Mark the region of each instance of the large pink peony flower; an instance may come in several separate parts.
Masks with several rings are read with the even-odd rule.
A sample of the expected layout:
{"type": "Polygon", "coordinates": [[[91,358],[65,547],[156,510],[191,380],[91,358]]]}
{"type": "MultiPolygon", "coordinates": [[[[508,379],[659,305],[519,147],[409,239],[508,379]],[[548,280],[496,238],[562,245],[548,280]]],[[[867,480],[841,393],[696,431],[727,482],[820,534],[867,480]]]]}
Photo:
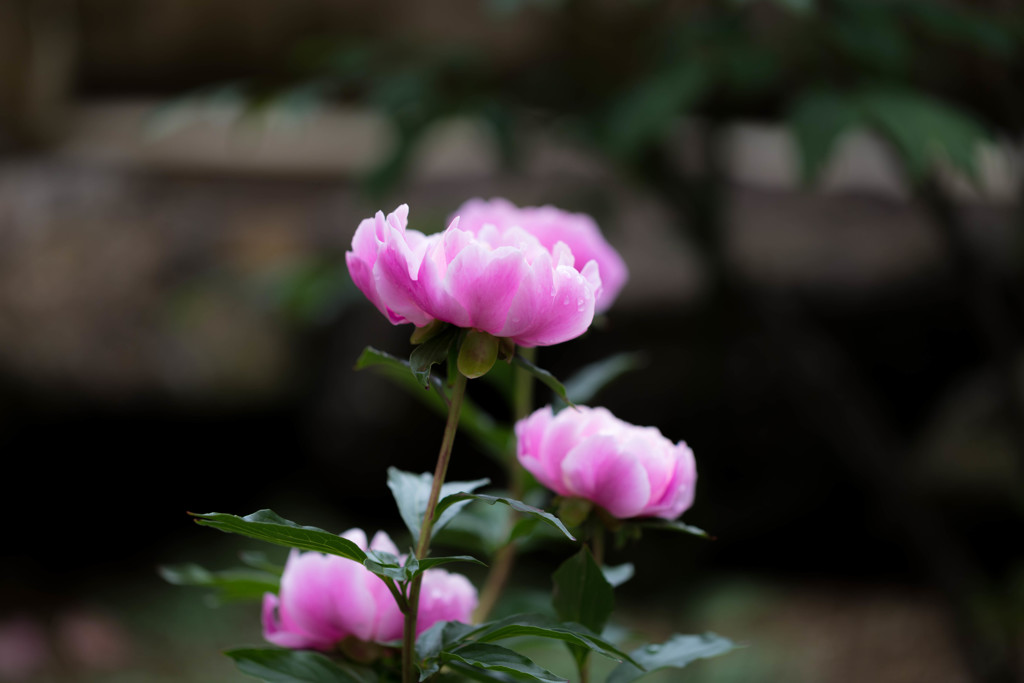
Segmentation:
{"type": "MultiPolygon", "coordinates": [[[[359,563],[339,556],[293,550],[289,556],[281,580],[279,595],[264,594],[262,614],[264,637],[271,643],[285,648],[329,650],[348,636],[368,642],[384,643],[401,639],[403,627],[403,616],[394,598],[382,580],[359,563]]],[[[468,622],[477,603],[477,591],[465,577],[439,569],[424,571],[417,623],[417,634],[439,621],[455,620],[468,622]]],[[[386,533],[378,531],[368,548],[398,555],[397,549],[386,533]]],[[[366,550],[367,536],[361,529],[352,529],[341,535],[366,550]]]]}
{"type": "Polygon", "coordinates": [[[580,336],[591,324],[601,283],[596,261],[587,262],[577,271],[575,258],[566,243],[557,243],[549,250],[523,228],[487,225],[474,232],[460,229],[456,218],[445,232],[429,235],[407,229],[408,205],[402,205],[386,217],[381,213],[360,223],[345,259],[354,283],[394,325],[409,322],[421,327],[438,320],[508,338],[525,347],[557,344],[580,336]]]}
{"type": "Polygon", "coordinates": [[[597,296],[596,307],[597,312],[603,312],[611,306],[628,278],[628,269],[620,255],[605,239],[595,221],[588,215],[580,213],[571,213],[552,206],[530,207],[518,207],[506,199],[496,198],[485,200],[477,198],[467,201],[452,215],[460,217],[459,228],[477,234],[486,225],[494,225],[503,230],[513,226],[518,226],[537,238],[544,247],[552,251],[560,241],[568,246],[574,257],[576,265],[581,267],[593,260],[597,263],[602,286],[597,296]]]}
{"type": "Polygon", "coordinates": [[[693,504],[696,476],[693,452],[682,441],[675,445],[653,427],[640,427],[621,421],[604,408],[566,409],[555,415],[549,405],[515,424],[519,462],[544,485],[562,496],[583,498],[601,506],[618,519],[642,516],[675,519],[693,504]]]}

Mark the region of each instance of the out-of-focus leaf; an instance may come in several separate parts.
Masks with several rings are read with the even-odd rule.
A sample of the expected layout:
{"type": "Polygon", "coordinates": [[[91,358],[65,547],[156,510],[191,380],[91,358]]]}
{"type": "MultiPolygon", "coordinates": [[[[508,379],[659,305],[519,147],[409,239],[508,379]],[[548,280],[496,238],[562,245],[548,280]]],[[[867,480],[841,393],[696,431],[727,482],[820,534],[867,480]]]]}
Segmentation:
{"type": "Polygon", "coordinates": [[[895,13],[878,3],[866,3],[858,1],[847,4],[847,8],[831,25],[835,42],[847,56],[856,61],[860,70],[890,75],[902,75],[907,73],[910,67],[913,48],[909,36],[901,26],[895,13]]]}
{"type": "Polygon", "coordinates": [[[643,519],[638,519],[626,523],[631,525],[634,524],[642,527],[679,532],[692,535],[709,540],[714,540],[714,537],[707,532],[695,526],[689,525],[677,520],[643,519]]]}
{"type": "Polygon", "coordinates": [[[378,683],[378,678],[373,671],[347,663],[336,662],[317,652],[296,650],[264,648],[256,649],[231,649],[225,653],[234,660],[240,671],[270,683],[378,683]]]}
{"type": "Polygon", "coordinates": [[[606,657],[619,661],[627,660],[629,656],[582,625],[569,623],[559,623],[543,615],[537,614],[518,614],[490,623],[481,625],[464,636],[477,642],[493,642],[510,638],[528,636],[558,640],[594,651],[606,657]]]}
{"type": "Polygon", "coordinates": [[[512,364],[524,369],[530,373],[536,378],[555,392],[556,395],[571,406],[575,404],[568,396],[565,388],[562,383],[549,372],[537,366],[517,353],[512,359],[512,364]]]}
{"type": "Polygon", "coordinates": [[[473,626],[456,621],[436,622],[417,637],[415,645],[416,656],[419,661],[420,679],[422,681],[440,670],[440,657],[442,650],[448,647],[453,643],[460,640],[468,633],[474,630],[473,626]]]}
{"type": "Polygon", "coordinates": [[[526,657],[506,648],[488,643],[470,643],[452,651],[445,651],[442,656],[444,660],[457,662],[489,672],[499,672],[511,674],[516,680],[535,681],[542,683],[567,683],[567,679],[558,676],[540,667],[526,657]]]}
{"type": "MultiPolygon", "coordinates": [[[[426,510],[433,479],[430,473],[414,474],[392,467],[388,469],[388,487],[392,492],[402,518],[413,538],[414,543],[418,542],[420,530],[426,510]]],[[[469,493],[489,483],[489,478],[480,480],[447,482],[442,485],[439,500],[443,501],[455,494],[469,495],[469,493]]],[[[468,504],[468,497],[463,503],[453,501],[443,508],[439,502],[431,535],[432,537],[450,521],[464,505],[468,504]]]]}
{"type": "Polygon", "coordinates": [[[268,274],[269,281],[269,293],[274,305],[299,322],[310,324],[320,324],[332,319],[350,302],[357,300],[358,291],[354,285],[343,263],[317,259],[311,259],[268,274]]]}
{"type": "Polygon", "coordinates": [[[439,520],[448,513],[448,508],[470,500],[477,500],[492,504],[500,503],[506,505],[519,512],[538,518],[557,529],[572,541],[576,539],[558,518],[551,514],[518,500],[505,497],[471,493],[455,493],[457,494],[444,496],[438,504],[436,514],[439,520]]]}
{"type": "MultiPolygon", "coordinates": [[[[790,11],[796,14],[807,14],[816,8],[816,0],[772,0],[773,3],[790,11]]],[[[738,5],[750,5],[761,0],[732,0],[733,4],[738,5]]]]}
{"type": "Polygon", "coordinates": [[[212,572],[196,564],[161,566],[158,571],[163,579],[174,585],[210,587],[216,589],[215,596],[217,603],[250,600],[261,600],[265,592],[277,592],[279,587],[279,576],[267,572],[254,569],[236,569],[212,572]]]}
{"type": "Polygon", "coordinates": [[[961,45],[1004,59],[1013,56],[1016,49],[1013,33],[996,18],[984,15],[965,7],[953,4],[939,3],[932,0],[903,1],[899,7],[900,11],[907,14],[936,38],[944,41],[961,45]]]}
{"type": "Polygon", "coordinates": [[[707,68],[699,59],[693,59],[652,76],[629,93],[620,98],[608,117],[606,144],[613,155],[620,158],[630,158],[650,143],[663,136],[677,118],[695,105],[709,88],[711,82],[707,68]]]}
{"type": "Polygon", "coordinates": [[[244,551],[240,553],[240,560],[249,567],[273,574],[279,578],[283,572],[283,565],[270,560],[265,553],[256,551],[244,551]]]}
{"type": "Polygon", "coordinates": [[[212,527],[227,533],[234,533],[280,545],[342,556],[362,563],[366,558],[365,553],[353,542],[319,528],[308,526],[302,526],[283,518],[270,510],[263,509],[245,517],[240,517],[224,513],[190,513],[198,524],[212,527]]]}
{"type": "Polygon", "coordinates": [[[810,183],[816,178],[827,162],[839,137],[849,129],[861,123],[861,112],[856,101],[846,94],[831,90],[816,89],[805,92],[798,96],[789,113],[789,119],[801,161],[801,172],[804,183],[810,183]]]}
{"type": "Polygon", "coordinates": [[[493,554],[509,540],[506,531],[508,527],[510,510],[507,506],[499,506],[483,504],[470,504],[449,522],[444,529],[436,537],[437,543],[447,546],[476,550],[482,550],[489,555],[493,554]]]}
{"type": "Polygon", "coordinates": [[[875,89],[860,93],[859,100],[866,120],[880,133],[892,142],[912,179],[916,181],[923,180],[933,169],[936,162],[943,159],[972,179],[976,177],[976,155],[979,144],[989,138],[982,124],[968,114],[950,105],[925,95],[907,90],[889,89],[875,89]]]}
{"type": "Polygon", "coordinates": [[[625,583],[634,576],[635,570],[633,563],[626,563],[621,565],[611,566],[605,565],[601,567],[602,572],[606,580],[613,587],[617,587],[625,583]]]}
{"type": "Polygon", "coordinates": [[[713,657],[729,651],[737,647],[732,641],[711,633],[701,635],[675,635],[663,644],[642,646],[630,652],[631,657],[642,666],[644,671],[627,662],[622,663],[614,669],[606,680],[606,683],[628,683],[654,671],[667,668],[682,668],[697,659],[713,657]]]}
{"type": "Polygon", "coordinates": [[[589,403],[600,390],[625,373],[642,367],[647,360],[643,353],[620,353],[590,364],[581,369],[564,383],[566,393],[573,402],[581,404],[589,403]]]}
{"type": "Polygon", "coordinates": [[[552,603],[561,621],[578,623],[599,634],[603,629],[612,611],[614,604],[613,588],[607,580],[588,549],[584,547],[560,566],[553,575],[554,587],[552,603]]]}

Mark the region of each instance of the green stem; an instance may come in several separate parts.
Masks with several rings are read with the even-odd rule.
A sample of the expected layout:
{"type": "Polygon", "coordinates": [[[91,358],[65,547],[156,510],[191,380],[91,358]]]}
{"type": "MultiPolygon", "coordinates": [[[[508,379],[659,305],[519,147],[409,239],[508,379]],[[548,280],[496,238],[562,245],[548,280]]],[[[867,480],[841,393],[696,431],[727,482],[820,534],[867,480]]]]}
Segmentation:
{"type": "Polygon", "coordinates": [[[603,567],[604,563],[604,552],[605,548],[604,537],[604,529],[598,521],[594,526],[591,544],[591,550],[596,563],[599,567],[603,567]]]}
{"type": "MultiPolygon", "coordinates": [[[[424,559],[428,553],[435,513],[441,490],[449,464],[467,382],[467,378],[462,373],[457,373],[452,393],[446,425],[434,474],[432,485],[419,535],[416,551],[416,559],[424,559]]],[[[402,658],[403,683],[416,683],[418,678],[415,667],[415,645],[419,598],[422,580],[422,572],[410,582],[408,597],[408,608],[405,612],[402,658]]]]}
{"type": "MultiPolygon", "coordinates": [[[[516,547],[514,542],[510,542],[501,548],[495,555],[481,591],[477,609],[474,614],[474,622],[480,623],[486,620],[495,606],[511,573],[516,557],[516,547]]],[[[513,411],[516,422],[526,417],[533,411],[534,393],[534,378],[529,372],[516,366],[514,377],[513,411]]],[[[524,469],[518,464],[515,452],[508,454],[506,465],[511,498],[522,499],[525,487],[524,469]]],[[[531,362],[536,361],[536,348],[521,348],[517,351],[522,357],[531,362]]],[[[506,531],[506,537],[510,534],[519,518],[518,512],[510,511],[506,531]]]]}

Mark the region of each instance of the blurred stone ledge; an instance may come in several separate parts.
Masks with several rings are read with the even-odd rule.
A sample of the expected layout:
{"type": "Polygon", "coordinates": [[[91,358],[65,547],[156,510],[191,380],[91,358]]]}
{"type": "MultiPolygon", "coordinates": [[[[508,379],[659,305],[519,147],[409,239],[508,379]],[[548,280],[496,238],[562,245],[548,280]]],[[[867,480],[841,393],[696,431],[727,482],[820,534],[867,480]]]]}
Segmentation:
{"type": "MultiPolygon", "coordinates": [[[[191,104],[184,99],[177,103],[136,100],[83,102],[73,107],[68,137],[53,152],[59,158],[92,163],[113,163],[156,169],[187,171],[201,170],[246,173],[354,174],[370,170],[387,155],[396,141],[386,119],[365,109],[330,107],[303,114],[276,112],[247,117],[234,105],[191,104]]],[[[730,180],[751,188],[792,191],[801,189],[797,155],[790,134],[780,125],[748,122],[728,126],[725,138],[725,170],[730,180]]],[[[412,175],[417,181],[497,173],[499,162],[495,141],[479,123],[466,119],[455,119],[435,125],[422,141],[412,175]]],[[[869,133],[851,132],[840,140],[815,189],[825,193],[860,193],[906,199],[907,190],[884,144],[869,133]]],[[[946,185],[957,199],[1002,204],[1017,202],[1024,182],[1024,150],[1007,143],[980,146],[977,152],[978,180],[976,185],[950,169],[943,174],[946,185]]],[[[526,156],[525,174],[534,177],[566,172],[585,173],[594,167],[592,159],[553,140],[538,138],[526,156]]],[[[681,147],[695,127],[681,122],[681,147]]]]}
{"type": "MultiPolygon", "coordinates": [[[[118,398],[145,392],[236,401],[276,395],[305,361],[295,340],[332,317],[298,324],[281,311],[278,287],[297,266],[326,257],[340,261],[359,219],[404,200],[412,206],[413,228],[441,229],[452,211],[468,197],[506,196],[524,205],[551,202],[593,213],[631,268],[631,279],[612,313],[648,316],[678,315],[699,300],[707,283],[702,256],[659,200],[613,173],[604,163],[554,140],[531,138],[520,173],[503,172],[489,136],[470,121],[456,121],[434,129],[419,152],[411,178],[379,206],[371,206],[352,179],[374,165],[392,142],[384,122],[364,112],[337,109],[300,121],[237,122],[232,111],[174,112],[143,101],[85,103],[76,108],[74,131],[56,150],[35,156],[0,158],[0,374],[55,393],[69,391],[118,398]]],[[[851,301],[929,278],[949,266],[943,244],[919,208],[906,199],[877,146],[852,135],[827,173],[824,192],[797,186],[785,137],[779,130],[748,126],[735,128],[726,147],[731,169],[726,221],[728,257],[757,286],[851,301]]],[[[1014,268],[1011,176],[995,174],[1004,199],[962,201],[960,208],[974,244],[993,267],[1014,268]]],[[[374,309],[353,294],[345,313],[345,334],[355,340],[389,333],[374,309]]]]}

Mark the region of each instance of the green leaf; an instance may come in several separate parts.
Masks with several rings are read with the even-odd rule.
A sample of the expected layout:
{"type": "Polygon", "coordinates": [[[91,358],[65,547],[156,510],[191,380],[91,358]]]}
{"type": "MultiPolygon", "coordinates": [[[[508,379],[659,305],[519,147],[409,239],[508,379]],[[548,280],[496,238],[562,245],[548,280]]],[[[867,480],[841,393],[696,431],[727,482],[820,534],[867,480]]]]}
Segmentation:
{"type": "Polygon", "coordinates": [[[439,657],[444,649],[463,639],[466,634],[475,630],[473,626],[455,621],[436,622],[417,637],[415,645],[416,656],[420,661],[421,681],[437,672],[440,668],[439,657]]]}
{"type": "MultiPolygon", "coordinates": [[[[386,372],[388,376],[398,380],[408,388],[412,388],[415,395],[420,396],[424,395],[423,387],[413,371],[409,362],[367,345],[361,353],[356,362],[355,369],[375,368],[386,372]],[[414,373],[411,377],[409,373],[414,373]]],[[[441,412],[446,415],[447,409],[447,400],[444,394],[441,381],[434,377],[430,377],[431,387],[435,390],[435,394],[426,394],[438,400],[441,412]]]]}
{"type": "Polygon", "coordinates": [[[859,100],[865,116],[875,129],[892,143],[912,180],[922,181],[933,171],[937,161],[945,160],[972,179],[976,177],[976,155],[978,144],[988,139],[985,129],[978,120],[953,106],[919,93],[895,89],[876,89],[861,93],[859,100]]]}
{"type": "Polygon", "coordinates": [[[248,600],[260,600],[266,592],[276,593],[279,588],[279,576],[267,572],[254,569],[236,569],[212,572],[196,564],[186,564],[158,567],[159,574],[166,581],[174,585],[210,587],[216,589],[214,596],[217,603],[248,600]]]}
{"type": "Polygon", "coordinates": [[[511,360],[512,364],[524,369],[530,373],[537,379],[554,391],[557,396],[571,406],[575,405],[569,397],[563,384],[556,379],[551,373],[535,365],[517,353],[511,360]]]}
{"type": "Polygon", "coordinates": [[[627,524],[636,524],[641,527],[685,533],[709,540],[714,540],[714,537],[707,532],[695,526],[689,525],[677,520],[673,521],[665,520],[647,520],[643,521],[635,521],[627,522],[627,524]]]}
{"type": "Polygon", "coordinates": [[[634,576],[635,570],[633,563],[626,563],[621,565],[613,566],[606,565],[601,567],[602,572],[606,580],[613,588],[622,585],[634,576]]]}
{"type": "Polygon", "coordinates": [[[805,183],[811,183],[822,170],[829,159],[838,138],[846,131],[861,123],[861,112],[856,102],[848,95],[832,90],[816,89],[805,92],[798,96],[789,113],[789,120],[801,160],[801,175],[805,183]]]}
{"type": "Polygon", "coordinates": [[[458,562],[466,562],[486,566],[485,563],[474,557],[466,555],[452,556],[430,557],[419,560],[419,568],[417,573],[439,566],[446,564],[458,562]]]}
{"type": "Polygon", "coordinates": [[[674,66],[668,70],[655,74],[618,100],[618,104],[609,115],[606,137],[609,148],[613,155],[620,157],[632,157],[650,143],[665,135],[678,117],[694,106],[708,90],[711,83],[707,67],[695,58],[674,66]]]}
{"type": "Polygon", "coordinates": [[[536,614],[518,614],[494,622],[482,625],[464,636],[473,639],[477,642],[492,642],[509,638],[529,636],[558,640],[589,649],[617,661],[629,660],[629,656],[582,625],[570,623],[558,623],[544,615],[536,614]]]}
{"type": "Polygon", "coordinates": [[[662,645],[648,645],[633,650],[630,654],[633,659],[642,666],[645,671],[629,663],[622,663],[614,669],[606,680],[606,683],[629,683],[653,671],[668,668],[682,668],[697,659],[715,657],[738,647],[732,641],[711,633],[701,635],[675,635],[662,645]]]}
{"type": "Polygon", "coordinates": [[[554,609],[562,621],[579,623],[597,633],[603,629],[613,609],[614,599],[612,586],[605,578],[600,568],[595,561],[588,548],[584,547],[559,567],[553,575],[554,587],[552,602],[554,609]]]}
{"type": "Polygon", "coordinates": [[[470,643],[451,651],[446,651],[441,655],[445,661],[454,661],[487,671],[507,673],[517,680],[536,681],[543,683],[566,683],[567,679],[558,676],[540,667],[526,657],[504,647],[486,643],[470,643]]]}
{"type": "Polygon", "coordinates": [[[1011,24],[1000,23],[1000,19],[994,15],[987,15],[965,7],[934,2],[930,0],[917,1],[900,3],[900,8],[932,35],[941,40],[971,48],[996,57],[1005,59],[1013,56],[1016,47],[1011,24]]]}
{"type": "MultiPolygon", "coordinates": [[[[446,546],[483,551],[490,556],[509,541],[507,532],[510,510],[507,506],[496,506],[472,503],[446,525],[444,530],[437,535],[437,542],[446,546]]],[[[536,518],[527,518],[536,523],[536,518]]]]}
{"type": "Polygon", "coordinates": [[[240,671],[270,683],[378,683],[378,678],[372,671],[346,663],[335,662],[322,654],[309,651],[289,650],[265,648],[266,649],[240,649],[230,650],[225,653],[234,660],[240,671]]]}
{"type": "MultiPolygon", "coordinates": [[[[414,543],[418,542],[420,529],[426,510],[433,479],[432,474],[424,473],[418,475],[389,467],[387,485],[392,492],[402,518],[412,536],[414,543]]],[[[440,501],[454,494],[473,491],[489,483],[489,478],[480,480],[447,482],[441,486],[440,501]]],[[[451,520],[466,503],[463,503],[454,509],[445,511],[439,504],[431,535],[432,537],[451,520]]]]}
{"type": "Polygon", "coordinates": [[[196,518],[198,524],[215,528],[226,533],[233,533],[284,546],[336,555],[362,563],[366,558],[365,553],[353,542],[319,528],[299,525],[281,517],[268,508],[243,517],[222,513],[189,514],[196,518]]]}
{"type": "Polygon", "coordinates": [[[646,361],[645,355],[641,353],[620,353],[585,366],[564,383],[566,393],[573,402],[583,404],[590,402],[598,392],[614,380],[625,373],[642,367],[646,361]]]}
{"type": "Polygon", "coordinates": [[[283,573],[283,565],[270,560],[265,553],[257,551],[241,551],[240,558],[243,563],[250,567],[270,573],[280,577],[283,573]]]}
{"type": "Polygon", "coordinates": [[[570,540],[576,540],[575,538],[558,518],[551,514],[518,500],[502,497],[464,492],[446,496],[442,498],[437,507],[436,517],[443,519],[449,507],[460,504],[464,501],[477,500],[492,504],[500,503],[506,505],[519,512],[536,517],[557,529],[570,540]]]}
{"type": "Polygon", "coordinates": [[[449,349],[458,338],[461,332],[456,328],[450,328],[431,338],[414,348],[409,359],[410,369],[423,388],[428,388],[430,383],[431,369],[433,365],[444,362],[448,359],[449,349]]]}

